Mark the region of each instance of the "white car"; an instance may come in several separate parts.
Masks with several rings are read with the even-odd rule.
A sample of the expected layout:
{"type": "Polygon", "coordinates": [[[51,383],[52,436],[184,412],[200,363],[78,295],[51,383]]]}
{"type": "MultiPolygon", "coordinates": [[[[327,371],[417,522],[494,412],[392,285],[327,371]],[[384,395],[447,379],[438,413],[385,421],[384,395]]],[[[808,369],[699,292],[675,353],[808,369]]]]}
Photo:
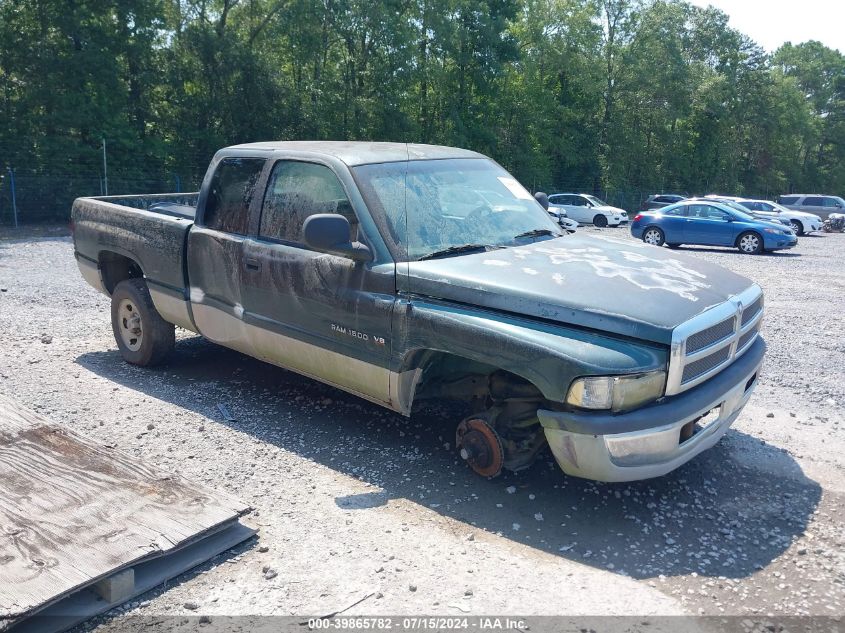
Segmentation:
{"type": "Polygon", "coordinates": [[[779,220],[788,220],[798,236],[822,229],[823,222],[821,218],[817,215],[805,212],[792,210],[774,202],[763,200],[738,200],[737,202],[757,215],[779,220]]]}
{"type": "Polygon", "coordinates": [[[628,216],[624,210],[608,205],[603,201],[591,195],[585,194],[560,193],[548,196],[550,205],[549,212],[556,208],[565,210],[568,217],[582,224],[593,224],[598,227],[617,226],[628,222],[628,216]]]}
{"type": "Polygon", "coordinates": [[[567,213],[562,207],[555,207],[550,204],[548,210],[549,215],[563,228],[567,231],[571,233],[575,232],[577,228],[581,226],[578,222],[567,217],[567,213]]]}

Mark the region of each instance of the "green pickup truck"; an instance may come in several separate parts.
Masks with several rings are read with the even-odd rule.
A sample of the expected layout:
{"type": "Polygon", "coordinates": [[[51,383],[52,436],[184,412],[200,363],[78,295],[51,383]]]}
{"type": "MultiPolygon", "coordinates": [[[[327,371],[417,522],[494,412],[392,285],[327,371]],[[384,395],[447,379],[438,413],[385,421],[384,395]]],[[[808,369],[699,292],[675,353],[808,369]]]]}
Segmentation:
{"type": "Polygon", "coordinates": [[[121,353],[130,364],[151,365],[163,362],[174,349],[174,325],[191,330],[219,344],[319,380],[406,415],[423,399],[457,399],[473,412],[456,426],[456,449],[473,470],[486,477],[527,468],[548,445],[564,473],[602,481],[628,481],[664,475],[717,442],[740,413],[756,384],[765,350],[759,331],[763,314],[762,290],[749,280],[714,265],[602,233],[567,236],[528,191],[495,162],[478,153],[454,148],[411,144],[332,142],[276,142],[238,145],[221,150],[214,156],[198,194],[79,198],[73,206],[75,256],[84,279],[111,298],[112,327],[121,353]]]}

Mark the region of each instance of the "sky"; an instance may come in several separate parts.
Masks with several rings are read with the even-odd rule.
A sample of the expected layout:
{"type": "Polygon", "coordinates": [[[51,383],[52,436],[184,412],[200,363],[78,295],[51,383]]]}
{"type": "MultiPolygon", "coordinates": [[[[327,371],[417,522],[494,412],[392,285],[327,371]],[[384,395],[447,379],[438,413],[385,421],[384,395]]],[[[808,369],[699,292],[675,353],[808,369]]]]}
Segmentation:
{"type": "Polygon", "coordinates": [[[845,0],[690,0],[692,4],[704,7],[712,5],[726,13],[730,18],[730,26],[748,35],[769,52],[776,50],[779,46],[788,41],[796,44],[810,40],[817,40],[829,47],[845,53],[845,0]]]}

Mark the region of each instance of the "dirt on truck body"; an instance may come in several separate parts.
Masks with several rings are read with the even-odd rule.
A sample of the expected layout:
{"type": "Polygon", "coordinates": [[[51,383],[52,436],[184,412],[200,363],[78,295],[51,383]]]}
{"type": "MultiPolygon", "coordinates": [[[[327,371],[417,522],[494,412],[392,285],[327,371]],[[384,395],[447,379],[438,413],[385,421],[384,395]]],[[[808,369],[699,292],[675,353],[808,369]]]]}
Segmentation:
{"type": "Polygon", "coordinates": [[[565,473],[608,482],[641,479],[667,473],[717,442],[734,421],[754,390],[766,347],[758,332],[763,313],[762,290],[748,279],[702,261],[611,238],[566,235],[531,195],[497,163],[475,152],[445,147],[382,143],[284,142],[247,144],[220,150],[214,157],[198,194],[78,199],[73,208],[75,254],[82,274],[89,283],[111,297],[114,335],[125,360],[142,366],[164,362],[174,347],[173,326],[184,327],[222,345],[330,384],[406,415],[422,398],[456,399],[469,405],[472,413],[456,425],[456,449],[477,473],[487,476],[528,467],[547,445],[565,473]]]}

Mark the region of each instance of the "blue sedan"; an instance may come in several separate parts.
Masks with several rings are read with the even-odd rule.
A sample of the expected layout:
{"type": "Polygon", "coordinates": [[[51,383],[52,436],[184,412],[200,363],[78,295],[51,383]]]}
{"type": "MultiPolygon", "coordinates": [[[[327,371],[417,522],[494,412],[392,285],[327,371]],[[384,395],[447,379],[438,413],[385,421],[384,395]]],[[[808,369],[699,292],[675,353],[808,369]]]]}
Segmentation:
{"type": "Polygon", "coordinates": [[[683,244],[735,247],[743,253],[754,254],[766,251],[793,248],[797,243],[797,237],[790,228],[778,223],[761,220],[721,203],[708,200],[686,200],[663,208],[642,212],[635,217],[630,228],[631,234],[649,244],[660,246],[664,244],[675,248],[683,244]]]}

